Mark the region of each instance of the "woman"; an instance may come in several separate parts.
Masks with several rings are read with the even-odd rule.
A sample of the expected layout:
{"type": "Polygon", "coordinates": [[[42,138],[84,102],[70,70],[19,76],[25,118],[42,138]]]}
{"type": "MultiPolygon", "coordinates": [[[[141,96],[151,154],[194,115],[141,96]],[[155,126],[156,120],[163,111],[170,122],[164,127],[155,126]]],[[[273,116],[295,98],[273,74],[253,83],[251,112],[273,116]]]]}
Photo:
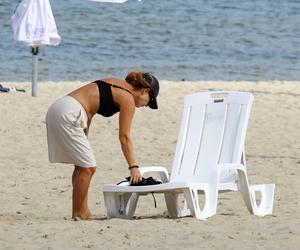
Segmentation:
{"type": "Polygon", "coordinates": [[[107,78],[90,83],[74,91],[58,100],[49,107],[46,118],[49,158],[50,162],[65,163],[70,163],[75,165],[74,171],[72,176],[73,192],[72,200],[73,200],[72,219],[90,219],[92,215],[88,207],[88,190],[91,179],[96,169],[96,163],[94,155],[87,137],[93,116],[98,113],[103,116],[108,117],[113,115],[119,111],[119,137],[123,153],[127,161],[129,167],[131,178],[131,183],[137,183],[142,180],[133,151],[133,147],[130,134],[132,121],[136,108],[147,106],[153,109],[158,108],[156,99],[159,91],[159,83],[157,79],[149,73],[139,72],[130,72],[125,79],[107,78]]]}

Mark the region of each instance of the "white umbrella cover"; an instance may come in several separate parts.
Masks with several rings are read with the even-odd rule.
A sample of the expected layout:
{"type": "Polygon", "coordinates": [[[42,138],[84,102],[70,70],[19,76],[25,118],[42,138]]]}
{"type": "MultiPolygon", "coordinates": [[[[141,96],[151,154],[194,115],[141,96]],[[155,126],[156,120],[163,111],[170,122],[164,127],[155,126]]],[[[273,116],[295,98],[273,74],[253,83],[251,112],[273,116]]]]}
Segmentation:
{"type": "Polygon", "coordinates": [[[58,34],[56,24],[53,16],[52,11],[49,0],[24,0],[20,2],[11,18],[11,24],[13,31],[14,39],[32,47],[33,60],[32,79],[32,95],[35,96],[37,95],[37,58],[38,50],[39,46],[46,45],[53,45],[55,46],[59,44],[62,38],[58,34]]]}
{"type": "Polygon", "coordinates": [[[52,11],[49,0],[23,0],[18,6],[15,11],[11,18],[11,23],[14,35],[14,40],[22,42],[29,46],[36,47],[43,45],[52,45],[56,46],[60,43],[61,39],[57,32],[56,24],[53,16],[52,11]]]}

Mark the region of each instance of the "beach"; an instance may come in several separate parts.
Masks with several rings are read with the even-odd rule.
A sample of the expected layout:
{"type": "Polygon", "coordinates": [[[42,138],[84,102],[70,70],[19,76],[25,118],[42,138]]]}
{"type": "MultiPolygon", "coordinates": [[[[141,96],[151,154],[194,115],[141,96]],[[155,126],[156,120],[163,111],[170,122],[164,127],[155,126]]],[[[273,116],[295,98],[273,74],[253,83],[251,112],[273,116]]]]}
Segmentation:
{"type": "Polygon", "coordinates": [[[31,97],[31,83],[23,83],[1,82],[3,86],[15,86],[26,89],[26,93],[18,92],[0,93],[0,104],[1,108],[0,125],[0,249],[164,249],[300,249],[300,193],[298,189],[300,185],[300,142],[299,138],[300,120],[300,81],[277,81],[233,82],[209,81],[187,82],[161,81],[161,89],[158,100],[160,110],[141,109],[136,112],[132,129],[132,134],[137,161],[142,166],[165,166],[170,173],[172,164],[180,122],[184,95],[200,91],[223,90],[234,90],[252,92],[255,98],[249,122],[246,141],[246,157],[250,184],[269,183],[276,183],[273,215],[258,217],[250,214],[238,192],[223,193],[219,195],[217,214],[205,221],[201,221],[191,217],[172,219],[168,218],[163,195],[156,194],[157,208],[155,208],[152,195],[140,197],[134,220],[107,219],[101,187],[104,184],[117,183],[129,175],[127,167],[118,139],[118,116],[107,118],[95,116],[90,129],[89,137],[98,165],[90,187],[89,198],[89,205],[98,220],[74,222],[71,218],[71,202],[72,192],[71,177],[74,167],[64,164],[52,164],[48,162],[47,139],[45,123],[45,115],[50,104],[60,97],[85,84],[85,82],[43,82],[38,84],[38,97],[31,97]]]}

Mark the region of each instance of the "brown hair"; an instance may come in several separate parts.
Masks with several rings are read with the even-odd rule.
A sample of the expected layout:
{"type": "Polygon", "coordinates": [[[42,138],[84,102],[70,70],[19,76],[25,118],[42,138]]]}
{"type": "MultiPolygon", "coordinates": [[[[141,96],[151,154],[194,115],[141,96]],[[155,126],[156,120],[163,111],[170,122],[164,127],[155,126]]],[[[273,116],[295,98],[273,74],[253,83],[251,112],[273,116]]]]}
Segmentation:
{"type": "Polygon", "coordinates": [[[140,71],[131,71],[133,72],[129,72],[125,79],[125,80],[135,88],[150,88],[149,84],[146,81],[144,77],[144,72],[140,71]]]}

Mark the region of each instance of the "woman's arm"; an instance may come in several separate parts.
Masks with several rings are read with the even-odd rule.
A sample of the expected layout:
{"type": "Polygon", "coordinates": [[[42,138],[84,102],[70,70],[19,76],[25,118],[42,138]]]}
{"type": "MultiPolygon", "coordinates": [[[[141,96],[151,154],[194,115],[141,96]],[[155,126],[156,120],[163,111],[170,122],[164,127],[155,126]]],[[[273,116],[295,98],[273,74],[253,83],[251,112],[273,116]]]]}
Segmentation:
{"type": "MultiPolygon", "coordinates": [[[[122,103],[122,101],[118,104],[120,105],[119,126],[119,137],[123,153],[127,161],[129,167],[130,166],[137,165],[135,159],[133,150],[133,146],[131,138],[131,126],[133,118],[135,111],[135,106],[133,98],[130,97],[122,103]]],[[[132,168],[130,169],[131,175],[131,182],[133,183],[137,183],[142,180],[142,178],[138,169],[139,168],[132,168]]]]}

